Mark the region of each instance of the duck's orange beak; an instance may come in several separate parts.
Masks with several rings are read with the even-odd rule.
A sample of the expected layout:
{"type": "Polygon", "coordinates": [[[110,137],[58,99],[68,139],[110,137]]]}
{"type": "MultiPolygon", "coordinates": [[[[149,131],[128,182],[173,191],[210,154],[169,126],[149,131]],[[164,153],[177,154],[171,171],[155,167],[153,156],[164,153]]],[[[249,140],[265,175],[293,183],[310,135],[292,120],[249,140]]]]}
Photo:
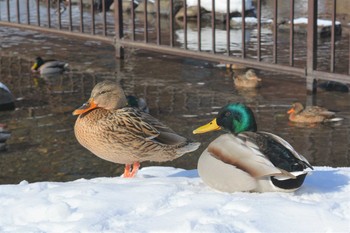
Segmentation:
{"type": "Polygon", "coordinates": [[[85,103],[80,107],[73,112],[73,115],[80,115],[88,111],[89,111],[98,107],[96,103],[94,102],[93,98],[91,98],[88,100],[89,101],[85,103]]]}
{"type": "Polygon", "coordinates": [[[292,108],[290,109],[289,109],[287,113],[290,114],[295,112],[295,110],[296,109],[292,108]]]}

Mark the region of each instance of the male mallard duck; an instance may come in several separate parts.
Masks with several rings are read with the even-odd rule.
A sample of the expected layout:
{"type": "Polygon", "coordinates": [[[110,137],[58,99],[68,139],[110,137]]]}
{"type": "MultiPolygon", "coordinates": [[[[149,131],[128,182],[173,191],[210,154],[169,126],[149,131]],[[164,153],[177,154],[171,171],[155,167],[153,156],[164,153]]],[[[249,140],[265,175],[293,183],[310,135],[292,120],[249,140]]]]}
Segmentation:
{"type": "Polygon", "coordinates": [[[134,107],[138,108],[142,111],[148,113],[149,113],[149,109],[146,100],[143,98],[142,97],[138,98],[132,95],[127,95],[126,98],[127,98],[127,102],[129,107],[134,107]]]}
{"type": "Polygon", "coordinates": [[[330,111],[325,108],[320,107],[316,106],[307,106],[305,109],[304,107],[301,103],[297,102],[292,105],[292,106],[287,113],[289,114],[289,120],[293,122],[304,123],[318,123],[328,121],[339,121],[343,119],[341,118],[335,118],[335,112],[330,111]]]}
{"type": "Polygon", "coordinates": [[[4,111],[13,110],[15,109],[15,105],[14,101],[15,101],[14,97],[9,89],[6,85],[1,82],[0,83],[0,111],[4,111]]]}
{"type": "Polygon", "coordinates": [[[72,113],[75,115],[79,115],[76,121],[74,129],[76,137],[80,144],[99,157],[106,160],[116,163],[125,164],[124,177],[134,177],[139,169],[140,162],[147,161],[152,161],[161,162],[175,159],[186,153],[194,151],[199,147],[200,143],[193,143],[184,137],[177,134],[171,129],[150,115],[133,107],[126,107],[127,101],[123,90],[118,84],[112,81],[104,81],[97,84],[92,90],[90,100],[72,113]],[[133,168],[131,171],[131,164],[133,164],[133,168]]]}
{"type": "Polygon", "coordinates": [[[246,71],[246,73],[234,76],[234,83],[236,87],[251,88],[255,88],[260,86],[261,84],[261,79],[257,77],[257,76],[254,70],[252,69],[250,69],[246,71]]]}
{"type": "Polygon", "coordinates": [[[44,60],[40,57],[35,58],[35,62],[31,68],[32,71],[34,72],[38,71],[41,75],[48,75],[59,74],[63,72],[68,69],[68,63],[60,61],[54,60],[44,60]]]}
{"type": "Polygon", "coordinates": [[[7,126],[6,124],[1,124],[0,122],[0,151],[2,151],[6,150],[6,140],[11,137],[11,133],[12,132],[8,131],[7,126]]]}
{"type": "Polygon", "coordinates": [[[226,192],[249,191],[263,192],[276,191],[291,192],[296,190],[302,185],[307,173],[308,168],[313,168],[303,156],[296,152],[290,144],[280,137],[271,133],[261,131],[257,131],[257,125],[253,113],[249,107],[239,103],[232,103],[223,107],[219,112],[216,118],[206,125],[200,127],[193,131],[194,134],[204,133],[215,130],[224,129],[230,131],[230,133],[222,135],[209,144],[205,151],[201,155],[198,162],[198,172],[200,176],[206,184],[215,189],[226,192]]]}

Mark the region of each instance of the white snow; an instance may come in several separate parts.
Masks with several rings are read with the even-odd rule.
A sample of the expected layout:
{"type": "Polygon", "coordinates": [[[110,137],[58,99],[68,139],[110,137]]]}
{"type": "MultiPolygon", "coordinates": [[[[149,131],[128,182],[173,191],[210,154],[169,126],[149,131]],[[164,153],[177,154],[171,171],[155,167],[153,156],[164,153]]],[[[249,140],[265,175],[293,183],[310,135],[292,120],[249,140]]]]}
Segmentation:
{"type": "MultiPolygon", "coordinates": [[[[242,12],[242,0],[230,0],[230,12],[242,12]]],[[[225,0],[221,0],[219,1],[215,1],[215,12],[226,13],[227,11],[227,1],[225,0]]],[[[201,0],[200,3],[201,7],[208,11],[212,12],[212,0],[201,0]]],[[[254,8],[253,5],[252,0],[245,0],[245,9],[248,10],[254,8]]],[[[187,0],[187,2],[186,2],[188,6],[197,6],[198,4],[198,0],[187,0]]]]}
{"type": "MultiPolygon", "coordinates": [[[[317,25],[320,26],[332,26],[332,21],[330,20],[318,19],[317,21],[317,25]]],[[[306,18],[297,18],[293,20],[294,24],[308,24],[308,19],[306,18]]],[[[342,24],[338,21],[335,21],[336,26],[337,25],[338,25],[342,24]]]]}
{"type": "Polygon", "coordinates": [[[169,167],[146,167],[141,169],[137,177],[133,179],[127,179],[119,177],[108,178],[82,179],[70,182],[45,182],[29,183],[25,181],[15,185],[0,185],[0,232],[32,233],[43,232],[175,232],[238,232],[242,233],[267,232],[350,232],[350,168],[315,167],[314,171],[308,175],[304,184],[296,193],[224,193],[213,190],[204,184],[199,177],[196,170],[186,170],[169,167]]]}

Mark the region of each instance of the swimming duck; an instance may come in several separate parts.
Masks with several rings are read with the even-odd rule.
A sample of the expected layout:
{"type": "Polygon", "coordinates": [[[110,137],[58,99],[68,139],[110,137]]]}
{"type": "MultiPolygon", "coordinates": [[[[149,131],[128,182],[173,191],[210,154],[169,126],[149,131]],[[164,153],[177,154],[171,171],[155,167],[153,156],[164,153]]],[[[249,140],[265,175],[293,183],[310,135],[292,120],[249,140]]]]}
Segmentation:
{"type": "Polygon", "coordinates": [[[257,76],[254,70],[252,69],[250,69],[245,72],[245,73],[237,75],[234,76],[234,83],[236,87],[249,88],[256,88],[260,86],[262,80],[259,78],[257,76]]]}
{"type": "Polygon", "coordinates": [[[0,151],[2,151],[6,150],[6,142],[9,137],[10,139],[11,133],[7,128],[7,125],[5,124],[0,123],[0,151]]]}
{"type": "Polygon", "coordinates": [[[0,111],[4,111],[13,110],[15,109],[15,104],[14,102],[15,100],[13,95],[9,89],[4,83],[0,82],[0,111]]]}
{"type": "Polygon", "coordinates": [[[60,61],[54,60],[44,60],[40,57],[35,58],[35,62],[31,68],[32,71],[34,72],[38,72],[42,75],[50,75],[63,73],[64,71],[68,70],[68,63],[60,61]]]}
{"type": "Polygon", "coordinates": [[[279,136],[268,132],[257,131],[257,125],[252,110],[245,105],[240,103],[230,103],[222,108],[219,112],[216,118],[209,123],[194,130],[194,134],[204,133],[215,130],[225,129],[230,132],[220,136],[208,145],[201,155],[198,162],[198,172],[203,181],[209,186],[215,189],[226,192],[250,191],[261,192],[270,192],[274,191],[289,192],[297,190],[303,183],[308,171],[313,168],[305,158],[293,149],[291,145],[279,136]]]}
{"type": "Polygon", "coordinates": [[[329,111],[328,109],[316,106],[307,106],[305,109],[304,106],[299,102],[297,102],[292,104],[292,106],[287,113],[289,114],[289,120],[293,122],[302,123],[319,123],[329,121],[339,121],[343,119],[341,118],[336,118],[335,116],[335,112],[329,111]]]}
{"type": "Polygon", "coordinates": [[[78,115],[74,128],[75,135],[79,143],[97,156],[108,161],[121,164],[125,164],[124,177],[134,177],[140,166],[140,162],[147,161],[152,161],[161,162],[175,159],[186,153],[194,151],[199,147],[200,143],[191,142],[186,138],[177,134],[167,126],[152,116],[134,107],[128,107],[126,97],[122,88],[115,82],[106,80],[95,85],[91,93],[91,96],[87,102],[73,112],[73,115],[78,115]]]}

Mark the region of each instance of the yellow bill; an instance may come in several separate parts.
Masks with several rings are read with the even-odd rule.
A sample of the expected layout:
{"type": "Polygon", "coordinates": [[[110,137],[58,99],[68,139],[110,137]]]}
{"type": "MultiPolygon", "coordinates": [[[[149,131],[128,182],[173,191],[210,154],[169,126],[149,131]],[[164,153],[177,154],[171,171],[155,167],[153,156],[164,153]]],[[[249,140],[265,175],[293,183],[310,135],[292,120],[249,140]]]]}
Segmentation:
{"type": "Polygon", "coordinates": [[[221,128],[221,127],[217,125],[216,118],[214,118],[211,122],[198,128],[193,131],[193,134],[199,134],[208,132],[213,131],[220,130],[221,128]]]}

